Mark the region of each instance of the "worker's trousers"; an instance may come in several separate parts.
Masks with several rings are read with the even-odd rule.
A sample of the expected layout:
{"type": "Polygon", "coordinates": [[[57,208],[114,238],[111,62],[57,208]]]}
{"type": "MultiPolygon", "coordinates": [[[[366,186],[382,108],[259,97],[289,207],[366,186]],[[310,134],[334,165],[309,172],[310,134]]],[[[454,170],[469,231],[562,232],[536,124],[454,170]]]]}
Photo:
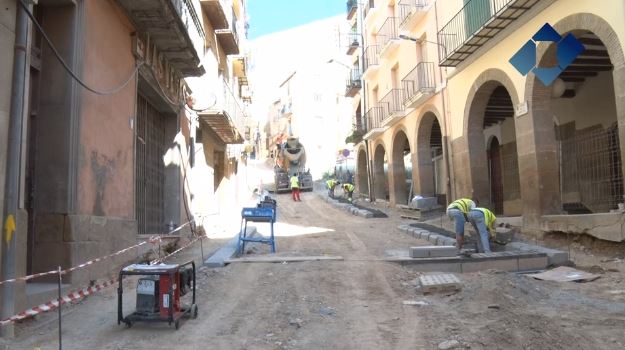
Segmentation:
{"type": "Polygon", "coordinates": [[[468,216],[470,221],[474,224],[476,229],[478,230],[479,240],[481,244],[481,249],[480,249],[480,244],[478,244],[478,249],[481,252],[489,253],[491,252],[489,240],[489,234],[488,230],[486,226],[484,213],[479,210],[470,210],[468,216]]]}
{"type": "Polygon", "coordinates": [[[447,214],[455,223],[455,230],[456,236],[462,236],[464,235],[464,231],[466,219],[463,213],[459,209],[455,208],[449,208],[451,209],[447,209],[447,214]]]}
{"type": "Polygon", "coordinates": [[[292,190],[292,199],[295,201],[301,201],[300,196],[300,189],[297,187],[293,187],[292,190]]]}

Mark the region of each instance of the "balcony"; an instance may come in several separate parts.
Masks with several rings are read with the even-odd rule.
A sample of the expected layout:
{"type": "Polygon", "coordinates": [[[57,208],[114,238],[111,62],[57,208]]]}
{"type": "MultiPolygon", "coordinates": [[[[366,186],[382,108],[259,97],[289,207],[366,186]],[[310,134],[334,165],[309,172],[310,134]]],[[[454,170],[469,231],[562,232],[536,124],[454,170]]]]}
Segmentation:
{"type": "Polygon", "coordinates": [[[434,62],[421,62],[410,72],[402,79],[403,97],[403,104],[405,108],[416,108],[424,102],[435,93],[434,62]]]}
{"type": "Polygon", "coordinates": [[[367,80],[376,75],[379,69],[379,45],[370,45],[365,49],[364,56],[364,68],[363,79],[367,80]]]}
{"type": "Polygon", "coordinates": [[[348,0],[346,4],[347,10],[347,20],[352,20],[356,14],[357,13],[358,5],[358,1],[356,0],[348,0]]]}
{"type": "Polygon", "coordinates": [[[419,21],[425,17],[427,10],[429,0],[400,0],[399,3],[400,22],[399,27],[400,30],[410,31],[419,21]]]}
{"type": "Polygon", "coordinates": [[[210,22],[212,27],[216,30],[221,29],[227,29],[229,23],[227,13],[231,12],[232,5],[228,1],[224,0],[201,0],[201,5],[207,17],[210,22]]]}
{"type": "Polygon", "coordinates": [[[238,34],[235,21],[232,15],[232,20],[229,27],[225,29],[221,29],[215,30],[215,34],[223,50],[226,55],[237,55],[240,53],[239,42],[238,34]]]}
{"type": "Polygon", "coordinates": [[[383,108],[383,117],[382,126],[387,128],[394,125],[405,116],[405,109],[403,103],[403,93],[402,89],[397,88],[393,88],[381,99],[379,103],[383,108]]]}
{"type": "Polygon", "coordinates": [[[440,65],[454,67],[465,60],[481,47],[538,3],[540,0],[469,0],[464,6],[438,33],[439,42],[441,45],[439,49],[440,65]]]}
{"type": "Polygon", "coordinates": [[[383,133],[387,128],[382,126],[383,114],[383,108],[379,106],[370,108],[364,115],[364,120],[366,124],[366,128],[367,132],[363,137],[363,139],[371,139],[376,137],[383,133]]]}
{"type": "Polygon", "coordinates": [[[244,122],[245,115],[242,108],[237,100],[234,93],[228,84],[222,80],[222,86],[220,95],[216,96],[217,100],[213,107],[205,111],[198,113],[200,120],[206,125],[211,128],[218,137],[226,144],[238,144],[243,142],[244,122]]]}
{"type": "Polygon", "coordinates": [[[232,59],[232,66],[233,76],[238,79],[239,86],[245,86],[249,85],[247,71],[248,73],[247,58],[244,56],[240,56],[232,59]]]}
{"type": "Polygon", "coordinates": [[[360,71],[360,69],[352,69],[350,72],[349,76],[346,83],[346,91],[345,96],[348,97],[354,97],[360,90],[362,86],[361,85],[361,79],[362,75],[360,71]]]}
{"type": "Polygon", "coordinates": [[[128,16],[141,36],[146,35],[150,37],[150,44],[155,46],[168,62],[185,77],[190,76],[201,76],[206,72],[201,65],[199,68],[200,58],[204,53],[205,34],[202,26],[201,19],[196,11],[196,0],[155,0],[151,1],[117,0],[118,4],[128,16]]]}
{"type": "Polygon", "coordinates": [[[347,34],[347,42],[348,46],[347,51],[347,55],[352,55],[360,45],[361,38],[359,33],[353,32],[351,32],[347,34]]]}
{"type": "Polygon", "coordinates": [[[380,55],[382,58],[388,56],[398,48],[400,44],[399,37],[397,22],[398,24],[398,18],[394,17],[388,17],[381,27],[377,34],[378,43],[380,47],[380,55]]]}

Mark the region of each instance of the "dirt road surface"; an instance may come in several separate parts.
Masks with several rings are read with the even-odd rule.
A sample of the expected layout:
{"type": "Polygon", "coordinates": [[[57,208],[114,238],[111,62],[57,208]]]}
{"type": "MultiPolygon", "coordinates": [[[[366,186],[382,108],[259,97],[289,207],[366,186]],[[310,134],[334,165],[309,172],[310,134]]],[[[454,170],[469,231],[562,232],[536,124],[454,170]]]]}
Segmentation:
{"type": "MultiPolygon", "coordinates": [[[[432,349],[625,349],[625,264],[622,259],[595,256],[595,269],[602,277],[590,283],[554,283],[535,280],[527,276],[493,271],[459,275],[464,289],[454,294],[421,295],[415,288],[417,279],[421,274],[410,267],[381,261],[387,251],[428,244],[399,232],[396,226],[405,221],[389,209],[389,218],[366,219],[335,208],[321,199],[317,193],[303,193],[301,202],[292,202],[288,194],[278,195],[277,251],[280,256],[308,256],[319,255],[342,256],[345,260],[284,263],[238,263],[215,269],[201,268],[198,275],[199,319],[184,321],[179,330],[165,324],[136,324],[131,328],[116,324],[117,297],[115,288],[110,288],[77,304],[63,308],[63,349],[70,349],[432,349]],[[422,301],[424,305],[403,305],[408,301],[422,301]]],[[[15,339],[0,342],[6,349],[58,349],[58,333],[56,313],[49,313],[37,319],[23,322],[15,339]]],[[[134,309],[134,284],[129,279],[125,291],[125,310],[134,309]]],[[[268,247],[259,245],[251,249],[247,257],[268,255],[268,247]]],[[[207,252],[216,249],[224,240],[206,240],[203,247],[207,252]]],[[[176,259],[199,258],[199,251],[196,247],[176,259]]],[[[259,231],[267,232],[266,224],[258,224],[259,231]]]]}

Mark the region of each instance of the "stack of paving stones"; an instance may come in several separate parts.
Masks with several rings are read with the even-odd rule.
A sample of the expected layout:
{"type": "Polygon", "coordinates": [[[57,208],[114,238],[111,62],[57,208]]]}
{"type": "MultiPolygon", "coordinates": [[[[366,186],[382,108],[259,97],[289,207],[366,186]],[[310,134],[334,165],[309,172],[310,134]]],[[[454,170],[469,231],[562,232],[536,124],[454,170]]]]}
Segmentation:
{"type": "Polygon", "coordinates": [[[436,274],[432,275],[428,275],[420,276],[419,279],[421,292],[425,294],[437,292],[451,292],[455,291],[460,290],[462,286],[461,282],[458,277],[453,274],[436,274]]]}
{"type": "MultiPolygon", "coordinates": [[[[546,254],[548,259],[548,265],[555,265],[555,266],[567,264],[569,260],[568,252],[557,250],[535,245],[519,242],[511,242],[505,245],[505,252],[499,252],[502,257],[511,254],[528,254],[535,253],[546,254]]],[[[403,232],[411,235],[415,238],[426,240],[434,245],[443,246],[453,246],[455,243],[455,239],[435,233],[429,231],[424,229],[408,225],[401,225],[397,228],[403,232]]]]}
{"type": "Polygon", "coordinates": [[[346,203],[342,203],[326,195],[321,195],[322,198],[327,202],[336,207],[347,211],[354,215],[360,216],[366,218],[374,218],[374,213],[365,209],[359,208],[351,204],[346,203]]]}

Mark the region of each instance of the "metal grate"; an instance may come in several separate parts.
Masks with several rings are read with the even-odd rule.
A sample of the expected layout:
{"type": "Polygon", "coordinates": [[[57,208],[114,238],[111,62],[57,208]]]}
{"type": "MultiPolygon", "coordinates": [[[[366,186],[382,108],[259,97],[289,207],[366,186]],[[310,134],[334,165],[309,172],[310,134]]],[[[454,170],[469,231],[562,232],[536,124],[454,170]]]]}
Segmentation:
{"type": "Polygon", "coordinates": [[[136,181],[136,216],[139,234],[156,234],[163,232],[164,218],[164,164],[162,158],[165,151],[165,117],[157,110],[143,97],[139,95],[137,103],[137,128],[136,181]]]}
{"type": "Polygon", "coordinates": [[[577,213],[593,213],[608,212],[612,209],[617,208],[617,204],[623,202],[623,181],[618,131],[617,126],[606,129],[596,129],[588,131],[579,131],[573,136],[559,142],[561,197],[564,210],[572,214],[577,213]]]}
{"type": "Polygon", "coordinates": [[[371,131],[372,129],[379,128],[383,119],[383,108],[378,106],[377,107],[373,107],[368,110],[365,114],[364,118],[366,122],[367,127],[367,131],[371,131]]]}
{"type": "Polygon", "coordinates": [[[364,71],[366,72],[370,67],[379,65],[379,46],[377,45],[370,45],[365,49],[364,56],[364,71]]]}
{"type": "Polygon", "coordinates": [[[398,28],[397,24],[398,22],[396,17],[388,17],[381,27],[381,28],[377,34],[377,43],[382,51],[390,41],[399,39],[398,36],[398,28]]]}
{"type": "Polygon", "coordinates": [[[432,93],[435,89],[434,74],[434,63],[430,62],[421,62],[402,79],[402,84],[404,95],[403,103],[407,103],[418,94],[432,93]]]}
{"type": "Polygon", "coordinates": [[[380,99],[379,103],[384,109],[383,114],[384,112],[384,119],[394,115],[403,113],[404,111],[403,101],[402,94],[402,89],[394,88],[389,91],[382,99],[380,99]]]}

